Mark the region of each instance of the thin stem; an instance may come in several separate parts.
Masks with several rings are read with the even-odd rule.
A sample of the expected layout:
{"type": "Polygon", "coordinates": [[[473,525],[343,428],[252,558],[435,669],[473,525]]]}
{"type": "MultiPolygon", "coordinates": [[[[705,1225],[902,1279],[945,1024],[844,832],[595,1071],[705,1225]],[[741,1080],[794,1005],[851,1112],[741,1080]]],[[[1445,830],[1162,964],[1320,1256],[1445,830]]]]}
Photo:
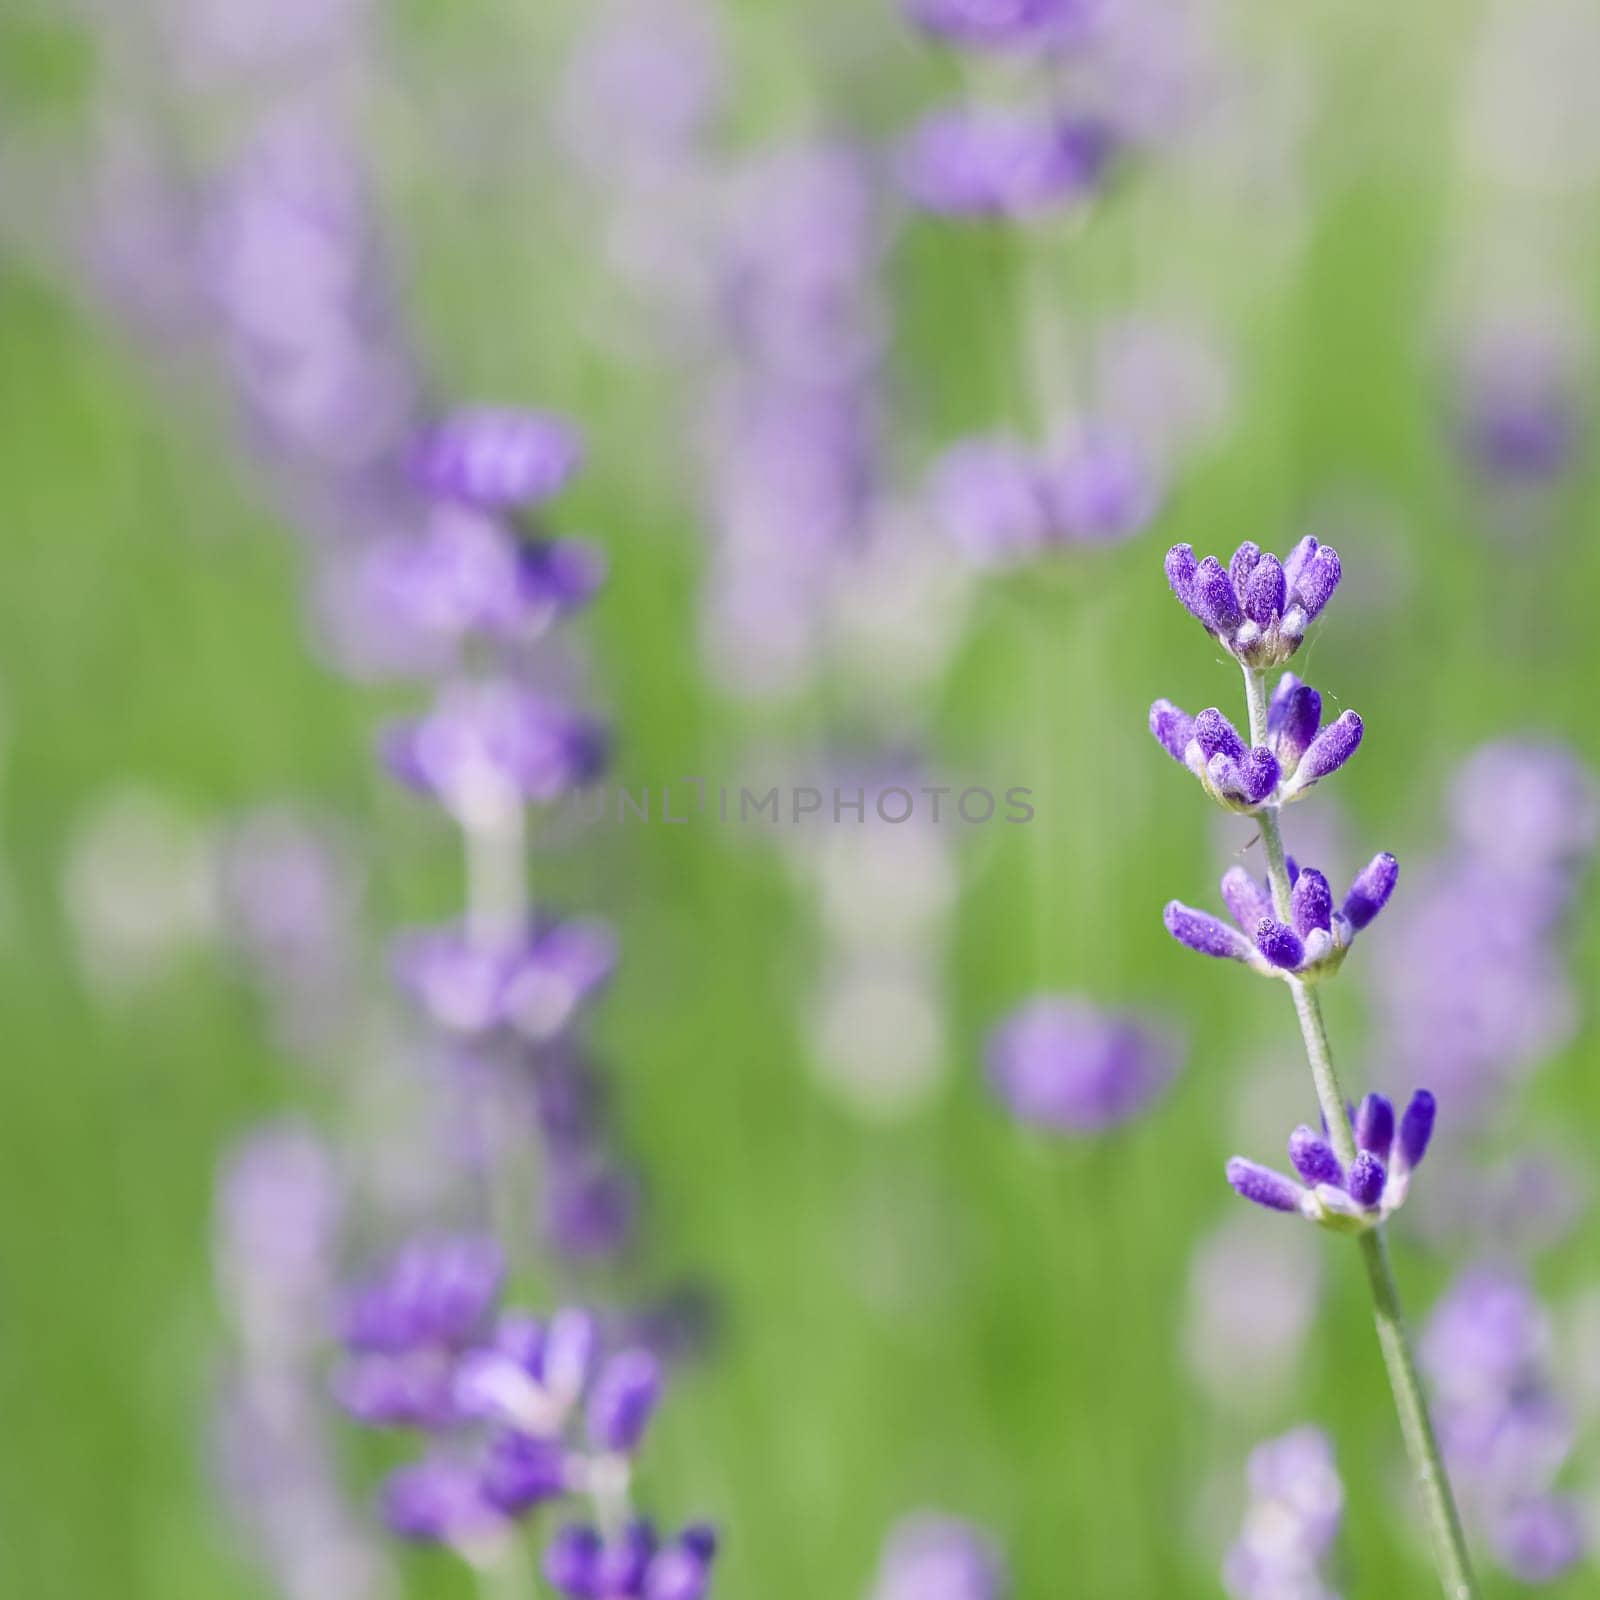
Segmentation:
{"type": "MultiPolygon", "coordinates": [[[[1382,1225],[1362,1235],[1359,1242],[1370,1285],[1379,1340],[1408,1452],[1430,1526],[1438,1571],[1448,1600],[1474,1600],[1477,1594],[1461,1524],[1411,1349],[1382,1225]]],[[[1335,1068],[1316,989],[1296,978],[1288,980],[1323,1116],[1339,1159],[1347,1165],[1357,1156],[1353,1133],[1335,1068]]],[[[1289,919],[1291,885],[1277,807],[1269,807],[1258,815],[1273,899],[1280,918],[1289,919]]],[[[1264,743],[1266,734],[1266,688],[1263,674],[1244,669],[1252,744],[1264,743]]]]}

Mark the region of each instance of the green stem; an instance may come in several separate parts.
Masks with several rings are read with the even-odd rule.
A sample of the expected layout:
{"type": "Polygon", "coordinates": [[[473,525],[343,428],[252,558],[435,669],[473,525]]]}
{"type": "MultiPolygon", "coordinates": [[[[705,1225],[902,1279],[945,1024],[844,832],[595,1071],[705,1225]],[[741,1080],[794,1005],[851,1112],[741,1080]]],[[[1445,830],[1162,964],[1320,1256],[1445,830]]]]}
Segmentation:
{"type": "MultiPolygon", "coordinates": [[[[1378,1335],[1408,1453],[1430,1526],[1439,1575],[1448,1600],[1475,1600],[1477,1593],[1460,1518],[1429,1415],[1406,1328],[1398,1290],[1390,1263],[1382,1225],[1360,1236],[1359,1242],[1373,1299],[1378,1335]]],[[[1357,1156],[1354,1138],[1332,1056],[1316,989],[1293,977],[1289,983],[1325,1123],[1339,1159],[1348,1166],[1357,1156]]],[[[1289,919],[1291,889],[1278,809],[1270,806],[1258,815],[1273,900],[1281,919],[1289,919]]],[[[1264,674],[1244,669],[1252,745],[1265,742],[1267,701],[1264,674]]]]}

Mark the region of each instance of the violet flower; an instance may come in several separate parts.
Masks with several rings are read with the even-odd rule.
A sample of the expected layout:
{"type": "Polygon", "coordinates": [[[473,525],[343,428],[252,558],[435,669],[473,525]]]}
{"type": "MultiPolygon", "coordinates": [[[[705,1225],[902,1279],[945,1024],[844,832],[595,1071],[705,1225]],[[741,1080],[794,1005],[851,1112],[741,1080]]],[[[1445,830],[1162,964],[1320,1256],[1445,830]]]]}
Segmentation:
{"type": "Polygon", "coordinates": [[[1097,0],[901,0],[909,21],[942,42],[964,50],[1025,53],[1053,48],[1080,38],[1093,24],[1100,8],[1097,0]]]}
{"type": "Polygon", "coordinates": [[[901,156],[901,177],[913,201],[928,211],[951,217],[1024,219],[1084,203],[1096,195],[1104,182],[1113,149],[1107,126],[1094,120],[981,108],[953,108],[930,115],[910,134],[901,156]]]}
{"type": "Polygon", "coordinates": [[[870,1600],[1004,1600],[1012,1588],[1005,1565],[993,1541],[975,1526],[956,1518],[925,1512],[906,1517],[892,1529],[884,1545],[870,1600]]]}
{"type": "Polygon", "coordinates": [[[578,432],[564,419],[547,413],[507,409],[473,408],[459,411],[423,431],[413,445],[410,465],[417,486],[431,496],[488,509],[523,509],[544,503],[566,486],[582,464],[583,448],[578,432]]]}
{"type": "Polygon", "coordinates": [[[1016,1120],[1060,1133],[1089,1134],[1103,1132],[1141,1113],[1166,1089],[1180,1062],[1175,1040],[1136,1018],[1098,1010],[1085,1000],[1070,996],[1044,996],[1026,1003],[993,1033],[987,1050],[989,1085],[1016,1120]]]}
{"type": "Polygon", "coordinates": [[[542,1567],[544,1578],[559,1594],[573,1600],[701,1600],[707,1592],[718,1543],[715,1531],[704,1525],[692,1525],[663,1545],[651,1524],[635,1520],[608,1542],[595,1528],[572,1524],[560,1531],[545,1552],[542,1567]]]}
{"type": "Polygon", "coordinates": [[[1412,1175],[1427,1151],[1435,1120],[1435,1099],[1427,1090],[1418,1090],[1396,1127],[1393,1107],[1386,1098],[1373,1092],[1364,1099],[1353,1120],[1358,1155],[1348,1167],[1341,1163],[1326,1135],[1303,1124],[1291,1134],[1287,1151],[1300,1181],[1241,1157],[1230,1159],[1226,1169],[1229,1184],[1243,1197],[1267,1209],[1299,1213],[1308,1220],[1341,1233],[1362,1233],[1379,1225],[1404,1204],[1412,1175]]]}
{"type": "Polygon", "coordinates": [[[1211,555],[1200,561],[1189,544],[1174,545],[1165,558],[1168,582],[1177,598],[1220,644],[1245,665],[1257,670],[1284,663],[1298,650],[1311,623],[1320,615],[1339,583],[1342,570],[1337,552],[1307,535],[1282,562],[1249,540],[1239,546],[1226,569],[1211,555]]]}
{"type": "Polygon", "coordinates": [[[1341,965],[1357,933],[1369,925],[1390,898],[1398,878],[1398,861],[1387,853],[1380,853],[1355,877],[1340,909],[1335,909],[1327,878],[1313,868],[1300,869],[1290,857],[1287,864],[1291,886],[1291,922],[1278,920],[1269,891],[1242,866],[1231,867],[1221,881],[1221,894],[1237,926],[1175,900],[1164,909],[1165,926],[1174,939],[1199,953],[1242,962],[1263,975],[1314,981],[1332,975],[1341,965]]]}

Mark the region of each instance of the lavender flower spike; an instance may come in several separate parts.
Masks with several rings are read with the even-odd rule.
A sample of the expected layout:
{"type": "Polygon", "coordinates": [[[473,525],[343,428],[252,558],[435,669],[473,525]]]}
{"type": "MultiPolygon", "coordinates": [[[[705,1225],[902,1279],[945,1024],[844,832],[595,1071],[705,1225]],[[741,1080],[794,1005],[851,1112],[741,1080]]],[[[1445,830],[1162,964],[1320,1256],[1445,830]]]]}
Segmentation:
{"type": "Polygon", "coordinates": [[[582,443],[576,430],[564,420],[544,413],[482,408],[459,411],[424,433],[414,444],[411,467],[417,485],[436,498],[490,508],[526,507],[543,502],[563,488],[582,463],[582,443]]]}
{"type": "Polygon", "coordinates": [[[1259,671],[1286,662],[1301,645],[1308,625],[1325,607],[1339,581],[1341,570],[1337,553],[1308,536],[1284,562],[1260,553],[1252,541],[1240,546],[1226,570],[1214,556],[1197,561],[1191,546],[1178,544],[1169,551],[1166,562],[1167,579],[1177,597],[1231,654],[1247,667],[1259,671]]]}

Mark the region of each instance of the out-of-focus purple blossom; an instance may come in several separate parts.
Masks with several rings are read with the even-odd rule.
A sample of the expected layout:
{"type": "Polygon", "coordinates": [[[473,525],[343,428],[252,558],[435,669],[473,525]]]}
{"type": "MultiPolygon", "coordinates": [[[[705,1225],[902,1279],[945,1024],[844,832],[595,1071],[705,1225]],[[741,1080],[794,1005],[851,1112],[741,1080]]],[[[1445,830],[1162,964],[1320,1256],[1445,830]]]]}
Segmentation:
{"type": "Polygon", "coordinates": [[[614,971],[618,946],[610,926],[595,918],[539,919],[530,923],[521,936],[493,944],[477,941],[462,923],[404,934],[396,947],[396,968],[399,980],[439,1027],[453,1033],[482,1034],[507,1026],[526,1038],[540,1043],[561,1034],[581,1008],[598,994],[614,971]]]}
{"type": "Polygon", "coordinates": [[[410,452],[410,471],[417,486],[427,495],[485,509],[525,509],[542,504],[564,488],[582,465],[583,445],[576,429],[562,417],[534,411],[482,407],[461,410],[422,431],[410,452]]]}
{"type": "Polygon", "coordinates": [[[912,199],[925,210],[950,217],[1025,219],[1086,202],[1102,188],[1113,151],[1113,142],[1106,126],[1098,121],[985,108],[954,108],[930,115],[909,135],[900,160],[901,179],[912,199]]]}
{"type": "Polygon", "coordinates": [[[1168,1087],[1182,1056],[1173,1037],[1136,1018],[1100,1010],[1076,996],[1046,996],[1028,1002],[994,1032],[987,1048],[987,1071],[991,1088],[1017,1120],[1059,1132],[1083,1134],[1100,1133],[1141,1113],[1168,1087]]]}
{"type": "Polygon", "coordinates": [[[1421,869],[1418,884],[1382,934],[1381,959],[1373,965],[1379,1042],[1374,1055],[1396,1074],[1427,1070],[1467,1127],[1491,1112],[1504,1088],[1564,1044],[1575,1026],[1578,1001],[1559,950],[1559,938],[1596,838],[1596,791],[1593,776],[1565,747],[1543,740],[1506,740],[1482,747],[1462,769],[1453,786],[1450,810],[1456,836],[1439,859],[1421,869]]]}
{"type": "Polygon", "coordinates": [[[600,1150],[580,1154],[562,1153],[552,1158],[543,1184],[541,1225],[544,1241],[556,1255],[575,1262],[614,1258],[629,1246],[636,1233],[639,1208],[639,1184],[633,1172],[600,1150]]]}
{"type": "Polygon", "coordinates": [[[1561,870],[1583,863],[1593,854],[1600,831],[1600,789],[1593,774],[1567,745],[1550,739],[1522,738],[1497,741],[1480,747],[1459,768],[1450,786],[1449,807],[1456,836],[1475,856],[1510,870],[1561,870]]]}
{"type": "Polygon", "coordinates": [[[1556,478],[1571,466],[1581,445],[1584,417],[1574,349],[1555,328],[1504,323],[1483,326],[1461,353],[1458,378],[1457,427],[1462,449],[1478,470],[1491,479],[1512,486],[1538,485],[1556,478]]]}
{"type": "Polygon", "coordinates": [[[700,1600],[707,1593],[718,1542],[712,1529],[701,1525],[691,1526],[666,1544],[659,1543],[654,1528],[646,1522],[632,1522],[608,1543],[595,1529],[574,1524],[559,1531],[545,1551],[541,1570],[551,1587],[570,1600],[700,1600]]]}
{"type": "Polygon", "coordinates": [[[1202,330],[1174,321],[1138,317],[1112,322],[1097,336],[1095,356],[1095,409],[1109,425],[1136,442],[1146,460],[1167,472],[1212,441],[1226,425],[1231,403],[1231,375],[1225,354],[1202,330]]]}
{"type": "Polygon", "coordinates": [[[1102,9],[1100,0],[901,0],[910,22],[941,41],[959,48],[976,51],[1027,52],[1054,49],[1080,38],[1092,28],[1102,9]]]}
{"type": "Polygon", "coordinates": [[[1436,1112],[1433,1095],[1421,1089],[1411,1099],[1396,1131],[1393,1107],[1382,1095],[1368,1094],[1353,1119],[1357,1155],[1347,1170],[1324,1135],[1303,1124],[1292,1133],[1287,1148],[1300,1182],[1239,1156],[1227,1162],[1228,1183],[1244,1198],[1268,1209],[1298,1213],[1308,1220],[1338,1232],[1361,1233],[1379,1225],[1404,1204],[1412,1176],[1431,1142],[1436,1112]]]}
{"type": "Polygon", "coordinates": [[[1578,1506],[1555,1486],[1576,1440],[1573,1419],[1553,1391],[1550,1376],[1552,1333],[1548,1314],[1519,1274],[1497,1267],[1479,1267],[1462,1274],[1434,1310],[1424,1331],[1419,1354],[1434,1391],[1436,1427],[1447,1464],[1469,1510],[1486,1530],[1495,1559],[1522,1583],[1553,1582],[1585,1556],[1589,1542],[1578,1506]]]}
{"type": "Polygon", "coordinates": [[[1329,1439],[1319,1428],[1304,1426],[1256,1447],[1249,1458],[1247,1476],[1250,1498],[1238,1538],[1225,1557],[1222,1577],[1231,1600],[1337,1600],[1326,1570],[1343,1517],[1344,1493],[1329,1439]]]}
{"type": "Polygon", "coordinates": [[[661,1397],[663,1374],[659,1363],[649,1351],[630,1348],[611,1358],[598,1374],[588,1400],[586,1425],[590,1442],[599,1450],[629,1454],[637,1450],[661,1397]]]}
{"type": "Polygon", "coordinates": [[[397,1536],[417,1542],[447,1544],[465,1553],[478,1554],[494,1549],[507,1537],[511,1526],[504,1514],[488,1500],[483,1491],[479,1469],[472,1462],[439,1455],[396,1469],[384,1483],[381,1499],[384,1522],[397,1536]]]}
{"type": "Polygon", "coordinates": [[[885,1542],[870,1600],[1004,1600],[1011,1590],[1009,1575],[995,1543],[978,1528],[960,1519],[924,1511],[905,1518],[892,1529],[885,1542]]]}
{"type": "Polygon", "coordinates": [[[293,457],[342,474],[372,468],[401,445],[418,406],[415,376],[395,320],[362,181],[337,134],[317,117],[297,113],[269,122],[222,187],[209,230],[203,257],[241,388],[264,436],[293,457]]]}
{"type": "Polygon", "coordinates": [[[1071,543],[1097,544],[1117,542],[1143,530],[1153,521],[1163,501],[1163,489],[1148,460],[1143,457],[1129,437],[1102,423],[1075,431],[1045,464],[1045,487],[1059,532],[1071,543]]]}
{"type": "Polygon", "coordinates": [[[936,464],[929,491],[936,517],[964,553],[979,566],[1008,567],[1035,557],[1049,541],[1052,526],[1050,501],[1039,464],[1027,446],[1006,438],[964,440],[947,451],[936,464]]]}
{"type": "Polygon", "coordinates": [[[431,711],[418,720],[391,727],[383,744],[390,771],[409,786],[436,799],[465,825],[492,824],[527,803],[547,803],[595,778],[605,762],[606,736],[602,723],[560,702],[505,679],[455,683],[441,691],[431,711]]]}
{"type": "Polygon", "coordinates": [[[1164,562],[1169,583],[1176,597],[1215,639],[1244,665],[1259,670],[1284,663],[1299,649],[1308,628],[1322,612],[1340,581],[1342,570],[1337,552],[1308,535],[1281,562],[1249,540],[1238,547],[1226,568],[1212,555],[1199,560],[1189,544],[1173,545],[1164,562]]]}
{"type": "Polygon", "coordinates": [[[344,1208],[344,1184],[332,1151],[308,1126],[290,1122],[262,1127],[241,1141],[225,1158],[218,1180],[214,1245],[219,1292],[238,1325],[241,1337],[255,1358],[274,1360],[306,1348],[324,1324],[334,1282],[333,1272],[344,1208]]]}
{"type": "Polygon", "coordinates": [[[512,643],[531,642],[559,620],[591,601],[603,582],[607,565],[597,548],[577,541],[532,541],[517,536],[499,520],[468,507],[444,505],[435,509],[422,533],[383,540],[368,552],[368,574],[377,603],[392,606],[397,621],[424,633],[454,640],[475,634],[512,643]]]}
{"type": "Polygon", "coordinates": [[[951,447],[934,467],[929,493],[935,516],[965,554],[978,566],[1001,568],[1036,559],[1054,549],[1119,542],[1146,527],[1161,506],[1162,488],[1129,438],[1099,425],[1079,427],[1052,453],[1035,452],[1018,441],[1002,437],[974,438],[951,447]]]}
{"type": "Polygon", "coordinates": [[[726,68],[711,15],[693,0],[614,0],[600,7],[563,75],[558,112],[563,139],[576,161],[600,177],[632,182],[691,161],[722,103],[726,68]]]}

